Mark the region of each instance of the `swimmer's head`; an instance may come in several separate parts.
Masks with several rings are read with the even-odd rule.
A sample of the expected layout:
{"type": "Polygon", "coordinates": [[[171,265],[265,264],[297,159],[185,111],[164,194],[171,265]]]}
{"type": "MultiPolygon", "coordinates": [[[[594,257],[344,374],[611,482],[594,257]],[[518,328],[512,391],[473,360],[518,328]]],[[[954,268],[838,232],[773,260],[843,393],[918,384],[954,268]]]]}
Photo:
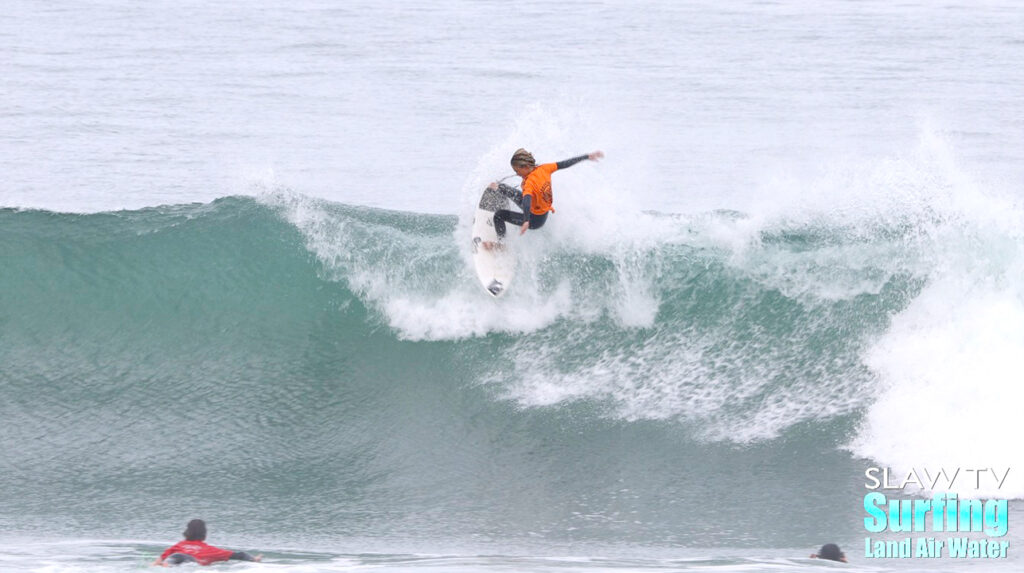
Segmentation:
{"type": "Polygon", "coordinates": [[[200,519],[192,519],[187,525],[184,535],[185,539],[191,541],[204,541],[207,534],[206,525],[204,521],[200,519]]]}
{"type": "Polygon", "coordinates": [[[845,561],[845,556],[838,546],[833,543],[829,543],[822,546],[818,553],[816,554],[816,558],[837,561],[845,561]]]}

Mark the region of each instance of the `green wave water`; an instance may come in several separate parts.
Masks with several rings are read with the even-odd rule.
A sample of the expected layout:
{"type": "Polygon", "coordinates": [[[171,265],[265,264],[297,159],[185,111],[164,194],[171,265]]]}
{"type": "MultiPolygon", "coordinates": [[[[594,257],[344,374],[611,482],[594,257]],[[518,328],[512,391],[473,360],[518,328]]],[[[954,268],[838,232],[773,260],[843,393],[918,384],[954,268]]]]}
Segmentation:
{"type": "Polygon", "coordinates": [[[492,301],[475,281],[462,240],[466,223],[451,217],[376,211],[282,194],[122,212],[83,215],[0,209],[0,420],[0,503],[0,529],[16,534],[97,539],[163,539],[192,517],[206,516],[222,545],[349,553],[437,550],[514,553],[517,546],[564,554],[572,548],[667,547],[735,553],[756,548],[813,547],[827,540],[856,544],[862,534],[863,469],[874,462],[846,451],[865,435],[864,420],[886,390],[873,357],[898,320],[936,283],[919,224],[762,226],[750,234],[747,216],[725,212],[689,217],[646,214],[643,232],[602,244],[544,234],[518,245],[519,273],[509,297],[492,301]]]}

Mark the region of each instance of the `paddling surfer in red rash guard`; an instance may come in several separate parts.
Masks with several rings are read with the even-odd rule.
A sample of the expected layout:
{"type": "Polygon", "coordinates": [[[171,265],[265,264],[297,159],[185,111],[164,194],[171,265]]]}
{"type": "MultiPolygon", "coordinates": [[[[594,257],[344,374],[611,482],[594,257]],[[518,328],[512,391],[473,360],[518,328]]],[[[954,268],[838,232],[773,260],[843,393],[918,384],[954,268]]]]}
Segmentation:
{"type": "Polygon", "coordinates": [[[204,521],[199,519],[193,519],[188,524],[184,534],[185,539],[164,551],[161,555],[152,565],[157,566],[178,565],[184,563],[196,563],[200,565],[208,565],[212,563],[234,559],[235,560],[258,562],[262,560],[262,555],[252,556],[245,552],[236,552],[215,547],[205,543],[206,533],[206,525],[204,521]]]}

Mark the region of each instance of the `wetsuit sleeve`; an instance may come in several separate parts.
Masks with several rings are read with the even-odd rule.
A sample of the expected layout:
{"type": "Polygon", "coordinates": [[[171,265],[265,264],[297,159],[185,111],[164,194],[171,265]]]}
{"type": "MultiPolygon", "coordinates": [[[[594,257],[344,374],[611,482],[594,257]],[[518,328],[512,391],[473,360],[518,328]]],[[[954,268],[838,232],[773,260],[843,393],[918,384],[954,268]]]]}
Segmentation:
{"type": "Polygon", "coordinates": [[[255,560],[255,558],[246,552],[233,552],[229,558],[229,559],[234,560],[250,561],[250,562],[255,560]]]}
{"type": "Polygon", "coordinates": [[[589,159],[589,155],[584,155],[557,162],[556,164],[557,169],[564,169],[572,166],[584,160],[589,159]]]}

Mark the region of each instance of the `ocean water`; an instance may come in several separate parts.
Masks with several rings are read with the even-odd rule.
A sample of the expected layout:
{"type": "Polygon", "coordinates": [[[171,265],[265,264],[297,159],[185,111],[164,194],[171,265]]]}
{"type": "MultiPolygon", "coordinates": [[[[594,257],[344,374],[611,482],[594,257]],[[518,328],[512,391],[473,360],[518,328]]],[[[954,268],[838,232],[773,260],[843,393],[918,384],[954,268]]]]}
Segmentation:
{"type": "Polygon", "coordinates": [[[0,571],[143,571],[195,516],[207,520],[212,544],[265,554],[265,563],[217,566],[237,571],[538,572],[892,570],[1019,570],[1024,492],[1020,374],[1024,367],[1024,10],[1013,3],[840,2],[460,3],[15,3],[0,21],[0,516],[0,571]],[[1007,559],[872,559],[864,557],[865,469],[1010,468],[1005,484],[957,482],[960,496],[1010,499],[1007,559]],[[514,242],[519,272],[507,297],[493,301],[475,282],[468,239],[473,206],[483,184],[508,174],[507,157],[520,146],[548,162],[603,148],[608,157],[554,175],[556,208],[546,227],[514,242]],[[838,542],[852,562],[843,566],[805,558],[825,542],[838,542]]]}

